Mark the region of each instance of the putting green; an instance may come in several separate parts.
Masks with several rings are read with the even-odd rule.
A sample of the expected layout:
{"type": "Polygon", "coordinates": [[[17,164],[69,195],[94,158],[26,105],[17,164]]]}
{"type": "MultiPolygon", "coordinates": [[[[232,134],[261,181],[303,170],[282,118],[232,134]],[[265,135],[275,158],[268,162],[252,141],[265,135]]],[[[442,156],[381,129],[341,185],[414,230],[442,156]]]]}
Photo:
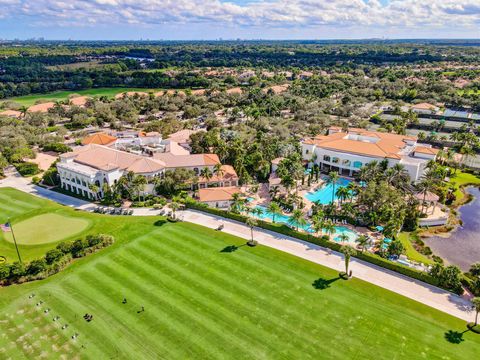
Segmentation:
{"type": "MultiPolygon", "coordinates": [[[[75,218],[53,213],[49,213],[47,214],[42,214],[22,221],[18,223],[13,223],[13,228],[17,243],[23,245],[36,245],[56,242],[74,236],[83,232],[89,225],[89,220],[82,218],[75,218]]],[[[6,240],[13,243],[13,238],[11,233],[4,233],[6,240]]]]}

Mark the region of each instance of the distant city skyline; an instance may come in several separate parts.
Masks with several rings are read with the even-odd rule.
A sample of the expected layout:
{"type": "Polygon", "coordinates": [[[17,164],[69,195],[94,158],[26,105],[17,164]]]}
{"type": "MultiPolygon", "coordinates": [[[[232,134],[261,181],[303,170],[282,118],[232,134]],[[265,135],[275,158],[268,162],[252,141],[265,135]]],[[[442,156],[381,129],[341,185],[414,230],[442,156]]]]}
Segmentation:
{"type": "Polygon", "coordinates": [[[416,38],[480,38],[480,0],[431,0],[424,2],[413,0],[214,0],[207,1],[195,0],[76,0],[65,2],[54,0],[0,0],[0,38],[7,39],[39,38],[65,40],[137,40],[141,39],[160,40],[183,40],[248,39],[354,39],[377,38],[399,39],[416,38]]]}

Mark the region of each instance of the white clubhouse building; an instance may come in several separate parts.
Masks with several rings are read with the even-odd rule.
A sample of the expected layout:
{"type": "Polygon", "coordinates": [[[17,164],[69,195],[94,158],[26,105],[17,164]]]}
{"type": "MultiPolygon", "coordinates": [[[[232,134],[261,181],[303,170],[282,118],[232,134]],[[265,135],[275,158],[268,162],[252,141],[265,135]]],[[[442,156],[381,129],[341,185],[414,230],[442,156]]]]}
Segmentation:
{"type": "Polygon", "coordinates": [[[303,160],[308,161],[310,167],[314,163],[320,166],[321,171],[338,171],[341,175],[352,176],[363,166],[370,162],[388,160],[389,167],[399,164],[403,165],[408,172],[412,181],[418,181],[425,171],[426,166],[429,160],[435,160],[438,151],[429,145],[417,143],[417,139],[410,136],[379,132],[356,128],[351,128],[347,132],[338,127],[331,127],[326,135],[319,135],[313,138],[304,139],[301,143],[303,160]]]}
{"type": "MultiPolygon", "coordinates": [[[[70,152],[61,155],[57,167],[61,185],[63,189],[91,199],[102,198],[104,183],[111,187],[115,185],[122,176],[129,172],[144,176],[148,182],[145,188],[144,193],[154,193],[154,177],[163,177],[167,171],[173,171],[177,169],[185,169],[192,170],[199,179],[192,187],[206,188],[211,186],[220,187],[229,187],[238,186],[239,179],[233,167],[226,165],[221,165],[219,172],[214,171],[220,166],[220,160],[216,154],[192,154],[171,140],[164,141],[162,147],[157,146],[154,150],[162,150],[153,153],[149,152],[131,152],[118,149],[116,139],[107,138],[104,134],[96,134],[88,139],[93,141],[70,152]],[[200,176],[203,168],[208,168],[213,175],[207,179],[200,176]],[[97,186],[98,192],[92,190],[93,185],[97,186]]],[[[121,142],[122,147],[126,142],[121,142]]],[[[150,148],[148,143],[145,148],[150,148]]]]}

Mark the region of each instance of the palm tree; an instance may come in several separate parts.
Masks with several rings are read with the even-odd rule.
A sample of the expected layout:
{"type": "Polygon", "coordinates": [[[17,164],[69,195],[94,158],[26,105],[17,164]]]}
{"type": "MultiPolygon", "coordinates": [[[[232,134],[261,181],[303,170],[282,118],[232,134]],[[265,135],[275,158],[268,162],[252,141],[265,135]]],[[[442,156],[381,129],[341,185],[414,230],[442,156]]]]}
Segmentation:
{"type": "Polygon", "coordinates": [[[330,240],[331,240],[333,235],[336,231],[336,228],[332,220],[327,220],[324,224],[323,228],[325,232],[329,235],[330,240]]]}
{"type": "Polygon", "coordinates": [[[333,204],[335,199],[335,187],[339,179],[339,175],[338,172],[334,171],[331,171],[329,174],[329,178],[328,183],[332,184],[332,199],[331,203],[333,204]]]}
{"type": "Polygon", "coordinates": [[[276,186],[269,188],[269,193],[271,200],[275,200],[279,192],[279,188],[276,186]]]}
{"type": "Polygon", "coordinates": [[[98,198],[99,187],[95,184],[89,184],[89,186],[88,186],[90,190],[91,190],[94,195],[94,200],[97,200],[98,198]]]}
{"type": "Polygon", "coordinates": [[[364,251],[367,245],[369,240],[367,236],[363,234],[359,236],[355,241],[358,245],[360,248],[362,253],[364,251]]]}
{"type": "Polygon", "coordinates": [[[180,204],[178,202],[174,201],[172,201],[169,206],[172,211],[172,218],[175,219],[176,219],[176,211],[180,208],[180,204]]]}
{"type": "Polygon", "coordinates": [[[207,167],[205,167],[200,171],[200,175],[204,178],[208,187],[208,182],[209,182],[213,175],[211,170],[207,167]]]}
{"type": "Polygon", "coordinates": [[[273,201],[271,201],[268,206],[267,209],[270,214],[272,214],[272,222],[275,223],[275,218],[276,216],[281,214],[282,212],[280,207],[279,204],[273,201]]]}
{"type": "Polygon", "coordinates": [[[407,185],[408,185],[410,181],[410,177],[408,172],[402,164],[395,164],[394,166],[386,170],[386,177],[387,183],[388,183],[392,186],[403,189],[405,189],[407,185]]]}
{"type": "Polygon", "coordinates": [[[357,253],[355,249],[350,246],[347,245],[343,245],[340,250],[344,255],[345,265],[345,273],[347,276],[347,280],[349,276],[350,278],[349,274],[348,269],[349,271],[349,264],[351,256],[355,256],[357,253]]]}
{"type": "Polygon", "coordinates": [[[473,309],[475,312],[476,313],[475,318],[474,326],[477,326],[478,324],[478,316],[480,312],[480,297],[476,297],[472,299],[473,309]]]}
{"type": "Polygon", "coordinates": [[[243,198],[241,193],[234,193],[232,196],[232,198],[231,211],[235,213],[239,213],[244,209],[245,203],[245,199],[243,198]]]}
{"type": "Polygon", "coordinates": [[[250,227],[251,233],[251,238],[248,242],[247,244],[250,246],[255,246],[257,245],[257,241],[254,240],[253,233],[254,228],[257,224],[257,220],[251,217],[248,217],[246,220],[245,224],[249,227],[250,227]]]}
{"type": "Polygon", "coordinates": [[[335,194],[340,201],[340,204],[342,204],[344,200],[345,200],[350,196],[350,192],[348,188],[344,186],[342,186],[337,189],[335,194]]]}
{"type": "Polygon", "coordinates": [[[21,114],[22,117],[25,117],[28,111],[28,107],[26,106],[21,106],[19,110],[21,114]]]}
{"type": "Polygon", "coordinates": [[[140,198],[140,193],[142,193],[144,192],[147,181],[146,177],[141,175],[136,175],[133,181],[133,185],[135,189],[137,192],[137,197],[140,198]]]}
{"type": "Polygon", "coordinates": [[[341,233],[338,237],[339,238],[341,242],[348,242],[349,240],[348,234],[347,236],[345,233],[341,233]]]}
{"type": "Polygon", "coordinates": [[[317,213],[316,215],[312,217],[312,227],[317,236],[320,236],[322,232],[325,225],[325,221],[324,218],[317,213]]]}
{"type": "Polygon", "coordinates": [[[225,173],[223,169],[223,165],[220,163],[214,165],[213,174],[215,174],[220,180],[223,177],[224,173],[225,173]]]}
{"type": "Polygon", "coordinates": [[[308,224],[307,223],[303,213],[300,209],[295,209],[289,219],[288,222],[293,228],[294,226],[297,232],[300,228],[298,227],[303,227],[308,224]]]}

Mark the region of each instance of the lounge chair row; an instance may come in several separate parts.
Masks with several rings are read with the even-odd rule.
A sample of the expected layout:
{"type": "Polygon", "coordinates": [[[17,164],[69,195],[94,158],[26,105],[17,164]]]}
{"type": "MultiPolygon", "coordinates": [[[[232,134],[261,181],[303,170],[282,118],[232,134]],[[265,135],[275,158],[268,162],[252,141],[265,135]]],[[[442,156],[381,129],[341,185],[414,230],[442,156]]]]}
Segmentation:
{"type": "Polygon", "coordinates": [[[131,209],[114,208],[106,207],[98,207],[94,209],[93,212],[102,214],[119,215],[133,215],[133,210],[131,209]]]}

